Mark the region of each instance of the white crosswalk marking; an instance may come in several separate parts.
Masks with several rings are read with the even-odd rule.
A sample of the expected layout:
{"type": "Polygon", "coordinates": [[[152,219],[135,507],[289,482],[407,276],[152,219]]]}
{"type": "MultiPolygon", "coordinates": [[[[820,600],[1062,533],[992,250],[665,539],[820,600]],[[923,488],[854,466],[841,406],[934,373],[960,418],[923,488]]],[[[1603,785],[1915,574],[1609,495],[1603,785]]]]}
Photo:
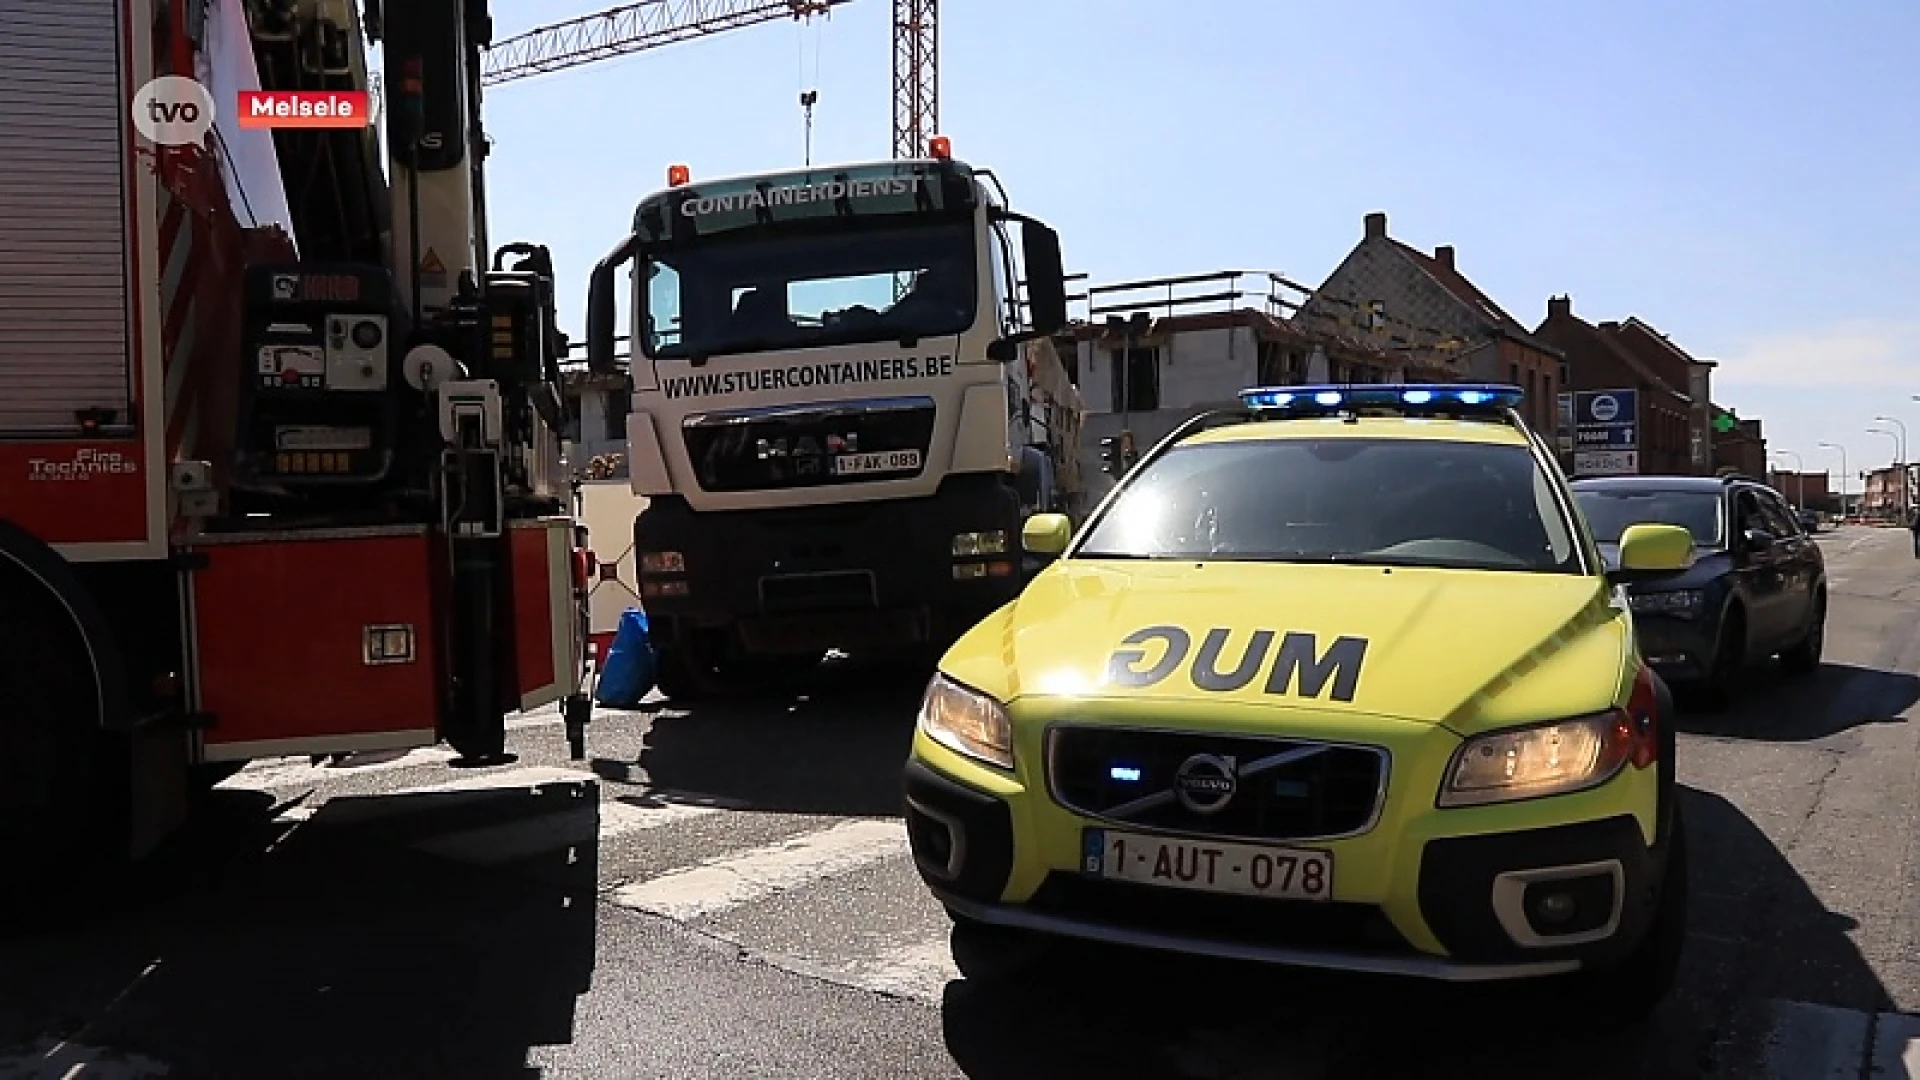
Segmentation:
{"type": "Polygon", "coordinates": [[[416,846],[433,854],[479,864],[505,863],[564,848],[576,847],[593,840],[601,844],[628,833],[669,825],[719,812],[713,807],[675,803],[644,807],[611,800],[584,804],[555,814],[546,814],[496,827],[475,829],[436,836],[416,846]]]}
{"type": "Polygon", "coordinates": [[[248,790],[265,790],[322,784],[345,776],[373,774],[445,763],[456,757],[452,750],[442,747],[431,747],[407,751],[396,756],[355,764],[351,759],[344,765],[315,765],[304,759],[288,759],[253,765],[223,783],[224,787],[248,790]]]}
{"type": "Polygon", "coordinates": [[[844,874],[907,852],[905,830],[897,821],[855,820],[739,855],[718,859],[619,888],[609,898],[620,905],[682,920],[706,916],[820,880],[844,874]]]}
{"type": "Polygon", "coordinates": [[[952,947],[947,936],[940,936],[886,951],[856,970],[854,982],[868,989],[930,1003],[939,1003],[947,983],[962,978],[952,958],[952,947]]]}

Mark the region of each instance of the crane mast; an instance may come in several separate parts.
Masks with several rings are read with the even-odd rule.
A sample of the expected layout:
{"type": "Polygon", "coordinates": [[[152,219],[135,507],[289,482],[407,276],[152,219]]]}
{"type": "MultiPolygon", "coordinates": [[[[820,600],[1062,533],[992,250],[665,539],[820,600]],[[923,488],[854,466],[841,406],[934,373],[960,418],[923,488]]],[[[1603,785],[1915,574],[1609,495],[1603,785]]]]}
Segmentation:
{"type": "Polygon", "coordinates": [[[930,140],[939,130],[937,0],[893,0],[893,124],[892,155],[899,160],[926,156],[930,140]]]}

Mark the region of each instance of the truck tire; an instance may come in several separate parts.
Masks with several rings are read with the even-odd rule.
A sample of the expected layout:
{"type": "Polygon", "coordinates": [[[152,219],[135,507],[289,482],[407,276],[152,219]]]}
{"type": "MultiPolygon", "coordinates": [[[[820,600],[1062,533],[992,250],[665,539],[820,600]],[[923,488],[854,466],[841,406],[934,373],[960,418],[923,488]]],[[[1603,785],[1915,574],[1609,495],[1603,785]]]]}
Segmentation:
{"type": "Polygon", "coordinates": [[[654,641],[656,665],[655,685],[674,705],[689,704],[718,696],[724,690],[724,678],[716,669],[716,650],[711,635],[695,628],[668,622],[654,641]]]}
{"type": "Polygon", "coordinates": [[[63,906],[85,894],[87,884],[125,863],[131,795],[125,739],[101,730],[96,677],[85,637],[57,597],[37,581],[0,560],[0,843],[5,843],[10,866],[25,867],[20,880],[35,883],[33,899],[63,906]]]}

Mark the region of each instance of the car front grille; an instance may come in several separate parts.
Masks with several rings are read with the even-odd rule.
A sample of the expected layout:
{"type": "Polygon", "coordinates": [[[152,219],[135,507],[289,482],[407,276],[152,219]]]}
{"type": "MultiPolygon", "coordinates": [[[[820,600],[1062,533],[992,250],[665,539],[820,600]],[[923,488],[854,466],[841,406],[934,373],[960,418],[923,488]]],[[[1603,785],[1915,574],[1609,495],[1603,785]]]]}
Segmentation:
{"type": "Polygon", "coordinates": [[[1067,724],[1049,730],[1046,751],[1047,780],[1054,800],[1069,810],[1123,827],[1253,841],[1324,839],[1363,833],[1375,823],[1385,794],[1390,755],[1384,748],[1296,739],[1067,724]],[[1180,796],[1182,767],[1188,768],[1187,800],[1180,796]]]}

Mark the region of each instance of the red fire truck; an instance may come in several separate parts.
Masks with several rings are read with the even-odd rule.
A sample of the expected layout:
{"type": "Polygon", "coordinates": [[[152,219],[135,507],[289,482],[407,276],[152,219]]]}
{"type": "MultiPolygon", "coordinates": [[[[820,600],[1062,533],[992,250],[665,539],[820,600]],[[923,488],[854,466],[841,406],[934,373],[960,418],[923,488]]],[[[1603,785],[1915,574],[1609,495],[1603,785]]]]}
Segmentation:
{"type": "Polygon", "coordinates": [[[256,758],[449,745],[470,763],[503,760],[506,715],[560,701],[575,754],[590,707],[582,690],[587,566],[560,450],[565,417],[551,260],[543,247],[511,244],[488,256],[479,103],[480,52],[490,31],[484,2],[416,0],[358,11],[350,0],[7,0],[0,42],[0,580],[0,834],[10,863],[81,871],[139,858],[182,821],[189,791],[256,758]],[[235,103],[247,92],[308,92],[379,107],[378,125],[273,130],[238,122],[235,103]],[[154,78],[192,78],[214,104],[213,124],[198,141],[154,143],[134,120],[154,78]],[[372,84],[362,35],[381,43],[384,94],[360,100],[372,84]]]}

